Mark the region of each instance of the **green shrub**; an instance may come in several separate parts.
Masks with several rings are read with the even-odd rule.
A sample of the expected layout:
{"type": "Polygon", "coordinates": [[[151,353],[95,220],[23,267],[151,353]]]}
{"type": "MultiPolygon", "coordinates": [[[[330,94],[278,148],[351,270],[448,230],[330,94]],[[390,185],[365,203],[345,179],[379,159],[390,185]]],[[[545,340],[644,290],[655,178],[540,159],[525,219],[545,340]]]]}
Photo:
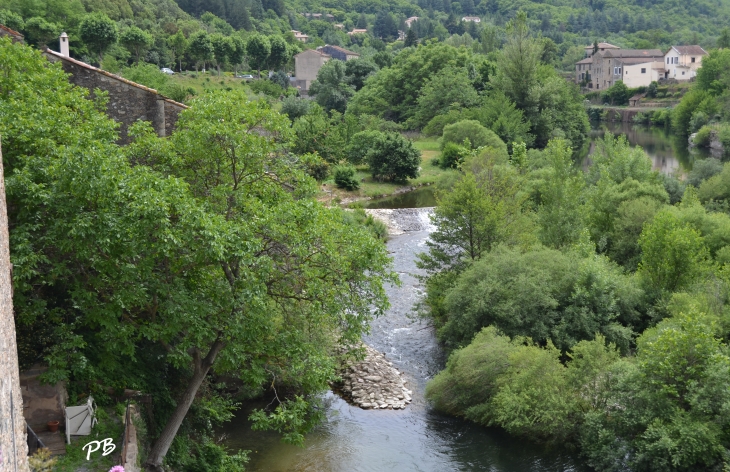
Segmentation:
{"type": "Polygon", "coordinates": [[[457,168],[469,153],[469,150],[462,146],[452,142],[448,142],[444,147],[439,162],[439,166],[444,169],[451,168],[457,168]]]}
{"type": "Polygon", "coordinates": [[[706,125],[701,127],[701,128],[696,134],[692,142],[697,146],[702,147],[709,147],[711,139],[712,133],[712,128],[706,125]]]}
{"type": "Polygon", "coordinates": [[[366,154],[366,158],[374,179],[380,180],[403,181],[409,178],[418,178],[421,160],[421,153],[415,148],[411,142],[398,133],[381,133],[372,143],[371,147],[366,154]]]}
{"type": "Polygon", "coordinates": [[[503,141],[497,136],[497,134],[481,125],[477,120],[464,120],[445,126],[442,139],[442,149],[444,149],[446,144],[450,142],[461,145],[468,139],[472,149],[480,147],[491,147],[499,151],[503,151],[506,156],[507,152],[507,147],[503,141]]]}
{"type": "Polygon", "coordinates": [[[353,164],[358,165],[363,163],[368,152],[373,146],[373,144],[376,140],[381,138],[384,134],[383,132],[372,130],[367,130],[356,133],[352,136],[346,150],[346,157],[348,161],[353,164]]]}
{"type": "Polygon", "coordinates": [[[281,113],[286,114],[293,123],[298,118],[305,115],[309,112],[312,102],[309,100],[299,98],[292,96],[288,96],[282,102],[281,113]]]}
{"type": "Polygon", "coordinates": [[[730,151],[730,124],[724,123],[718,126],[717,132],[717,136],[726,151],[730,151]]]}
{"type": "Polygon", "coordinates": [[[248,83],[249,88],[255,93],[260,94],[264,94],[271,97],[276,98],[284,94],[284,89],[280,86],[272,81],[266,80],[254,80],[248,83]]]}
{"type": "Polygon", "coordinates": [[[339,187],[351,191],[359,189],[360,183],[355,177],[356,171],[354,167],[350,165],[342,165],[334,167],[333,172],[334,180],[338,188],[339,187]]]}

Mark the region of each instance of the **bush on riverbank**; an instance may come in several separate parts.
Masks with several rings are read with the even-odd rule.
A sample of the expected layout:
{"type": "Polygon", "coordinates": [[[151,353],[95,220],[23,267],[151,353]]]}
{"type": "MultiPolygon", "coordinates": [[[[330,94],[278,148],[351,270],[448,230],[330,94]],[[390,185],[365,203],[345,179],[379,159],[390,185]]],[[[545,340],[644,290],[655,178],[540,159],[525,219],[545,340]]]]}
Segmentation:
{"type": "Polygon", "coordinates": [[[468,346],[451,354],[446,368],[428,384],[426,395],[439,410],[461,416],[486,426],[498,426],[519,436],[552,442],[577,441],[590,465],[600,470],[687,471],[722,467],[725,461],[726,435],[730,420],[724,409],[730,398],[730,359],[713,317],[704,314],[684,297],[673,298],[672,315],[638,337],[636,356],[622,358],[617,348],[598,335],[592,340],[578,342],[567,354],[568,362],[561,363],[561,353],[549,343],[543,348],[522,337],[509,338],[493,327],[484,328],[468,346]]]}

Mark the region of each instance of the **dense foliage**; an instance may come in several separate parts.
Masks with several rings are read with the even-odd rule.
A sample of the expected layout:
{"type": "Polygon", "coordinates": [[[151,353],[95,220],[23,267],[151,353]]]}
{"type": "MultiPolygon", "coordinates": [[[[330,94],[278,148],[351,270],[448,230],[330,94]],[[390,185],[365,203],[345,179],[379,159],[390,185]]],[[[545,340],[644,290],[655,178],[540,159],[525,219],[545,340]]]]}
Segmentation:
{"type": "Polygon", "coordinates": [[[469,155],[461,164],[458,180],[438,194],[433,219],[436,228],[418,265],[427,271],[424,313],[435,324],[439,338],[451,352],[446,368],[427,385],[427,396],[438,409],[533,440],[575,445],[597,471],[721,470],[727,466],[730,427],[724,410],[730,378],[728,344],[730,279],[727,270],[730,255],[729,166],[713,160],[699,162],[673,205],[668,189],[676,192],[670,180],[651,170],[651,162],[640,148],[631,148],[625,139],[608,135],[597,144],[592,166],[585,173],[575,170],[566,141],[553,138],[542,151],[515,146],[509,160],[489,148],[469,155]]]}
{"type": "Polygon", "coordinates": [[[211,372],[237,380],[248,395],[262,393],[265,386],[288,387],[271,409],[254,414],[255,425],[279,430],[290,442],[299,442],[318,417],[313,395],[335,378],[335,346],[352,344],[387,305],[382,283],[394,279],[384,247],[363,224],[338,209],[326,208],[312,199],[315,182],[306,175],[306,161],[288,153],[289,120],[270,109],[266,102],[247,101],[241,93],[205,95],[180,115],[176,132],[168,139],[157,138],[147,122],[141,122],[131,131],[136,141],[127,147],[117,146],[116,124],[103,114],[104,100],[88,101],[88,92],[71,86],[59,65],[52,65],[37,52],[2,38],[0,42],[0,128],[6,172],[18,338],[29,363],[43,358],[48,364],[47,380],[69,380],[72,392],[92,392],[102,399],[106,387],[140,389],[153,394],[161,406],[152,433],[156,440],[146,461],[157,468],[170,450],[170,460],[195,471],[199,455],[215,454],[202,438],[213,433],[211,420],[226,421],[234,404],[212,381],[211,372]],[[199,439],[193,447],[183,445],[191,436],[199,439]],[[207,405],[196,415],[196,405],[207,405]]]}

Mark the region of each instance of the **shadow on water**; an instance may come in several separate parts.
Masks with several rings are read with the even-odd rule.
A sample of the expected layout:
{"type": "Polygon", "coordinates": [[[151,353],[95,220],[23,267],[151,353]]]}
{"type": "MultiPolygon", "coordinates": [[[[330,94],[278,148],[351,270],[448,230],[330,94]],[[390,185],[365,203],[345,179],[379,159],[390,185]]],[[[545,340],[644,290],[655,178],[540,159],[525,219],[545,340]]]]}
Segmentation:
{"type": "Polygon", "coordinates": [[[603,122],[594,124],[590,134],[591,139],[590,148],[585,151],[582,160],[584,168],[590,165],[590,155],[595,149],[596,141],[602,139],[606,132],[610,132],[615,135],[625,135],[632,146],[641,146],[652,161],[653,169],[668,175],[682,175],[690,171],[695,160],[707,158],[711,154],[706,150],[697,148],[690,150],[686,138],[674,135],[668,128],[648,125],[638,125],[630,123],[603,122]]]}
{"type": "Polygon", "coordinates": [[[369,201],[364,204],[364,208],[373,209],[388,209],[411,208],[419,208],[432,207],[436,206],[436,202],[434,194],[434,188],[430,186],[405,193],[369,201]]]}
{"type": "Polygon", "coordinates": [[[262,408],[267,402],[249,404],[220,432],[227,434],[226,445],[233,450],[243,449],[252,451],[248,470],[266,472],[339,472],[343,471],[366,472],[413,471],[436,472],[459,471],[522,472],[582,472],[587,470],[576,454],[562,450],[552,450],[511,437],[500,430],[481,427],[461,419],[440,414],[432,410],[424,398],[425,384],[444,366],[444,356],[430,325],[412,315],[414,304],[423,296],[423,288],[416,276],[420,271],[415,264],[415,255],[424,250],[429,231],[418,231],[395,236],[388,241],[388,249],[402,282],[400,287],[390,286],[386,288],[392,306],[386,315],[374,321],[364,341],[386,355],[396,368],[404,375],[413,394],[413,402],[405,410],[395,411],[364,410],[351,406],[330,391],[325,396],[327,420],[307,436],[304,449],[283,444],[275,433],[251,431],[247,417],[252,408],[262,408]]]}

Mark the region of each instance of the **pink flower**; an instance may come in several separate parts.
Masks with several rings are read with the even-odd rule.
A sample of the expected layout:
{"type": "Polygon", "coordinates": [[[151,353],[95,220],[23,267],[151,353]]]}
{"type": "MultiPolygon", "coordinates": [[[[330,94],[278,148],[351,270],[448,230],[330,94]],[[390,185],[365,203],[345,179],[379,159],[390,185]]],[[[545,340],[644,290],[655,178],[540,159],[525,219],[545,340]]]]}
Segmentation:
{"type": "Polygon", "coordinates": [[[113,467],[108,471],[111,472],[125,472],[123,467],[124,466],[118,465],[113,467]]]}

